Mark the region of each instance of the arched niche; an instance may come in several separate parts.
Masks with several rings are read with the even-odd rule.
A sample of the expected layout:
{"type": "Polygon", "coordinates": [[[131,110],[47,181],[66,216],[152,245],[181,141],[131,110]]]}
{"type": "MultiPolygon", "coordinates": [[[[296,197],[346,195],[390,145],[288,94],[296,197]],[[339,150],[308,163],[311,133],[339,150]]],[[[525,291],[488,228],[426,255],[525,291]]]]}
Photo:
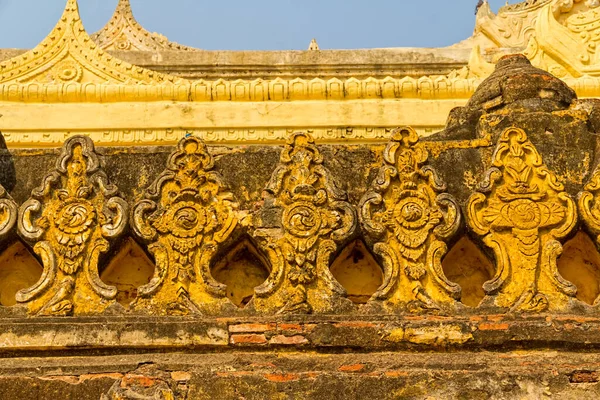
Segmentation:
{"type": "Polygon", "coordinates": [[[153,276],[155,267],[153,263],[136,241],[131,238],[127,238],[121,247],[105,269],[100,274],[101,280],[105,283],[117,287],[118,293],[116,298],[119,303],[125,306],[131,303],[137,297],[137,288],[148,283],[153,276]]]}
{"type": "Polygon", "coordinates": [[[335,279],[346,289],[348,298],[356,304],[365,304],[380,287],[383,283],[383,271],[373,256],[361,240],[357,240],[346,246],[332,264],[330,270],[335,279]]]}
{"type": "Polygon", "coordinates": [[[241,308],[245,307],[250,301],[254,295],[254,289],[264,283],[270,275],[270,269],[266,260],[249,240],[244,240],[231,250],[223,257],[216,262],[211,269],[211,275],[217,281],[227,286],[226,292],[228,297],[232,303],[241,308]]]}
{"type": "Polygon", "coordinates": [[[0,305],[9,307],[16,304],[16,300],[15,295],[19,290],[28,288],[36,284],[41,276],[43,271],[43,267],[36,258],[22,242],[16,242],[3,251],[0,256],[0,305]]]}
{"type": "Polygon", "coordinates": [[[576,285],[577,289],[577,293],[576,297],[581,301],[589,304],[593,304],[600,294],[600,255],[594,242],[586,233],[580,231],[570,240],[564,244],[562,254],[559,258],[557,264],[558,270],[562,277],[576,285]]]}
{"type": "Polygon", "coordinates": [[[444,273],[449,280],[460,285],[462,290],[461,301],[465,305],[476,308],[486,295],[483,289],[483,284],[494,277],[495,271],[494,265],[482,251],[466,236],[458,241],[451,249],[443,260],[442,265],[444,273]]]}

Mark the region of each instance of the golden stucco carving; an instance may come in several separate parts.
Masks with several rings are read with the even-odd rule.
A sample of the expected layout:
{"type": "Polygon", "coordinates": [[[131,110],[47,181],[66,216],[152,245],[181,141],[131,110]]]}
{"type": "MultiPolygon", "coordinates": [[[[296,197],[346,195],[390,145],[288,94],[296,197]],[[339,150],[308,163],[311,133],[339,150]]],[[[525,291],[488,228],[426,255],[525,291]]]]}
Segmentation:
{"type": "MultiPolygon", "coordinates": [[[[534,65],[562,78],[577,78],[569,84],[575,88],[581,79],[590,80],[586,76],[600,76],[600,60],[597,56],[596,48],[600,42],[598,38],[600,15],[599,2],[592,0],[545,0],[532,2],[526,1],[501,8],[497,15],[492,13],[487,1],[480,9],[477,15],[475,34],[467,43],[473,44],[474,53],[469,63],[470,76],[485,76],[492,72],[493,66],[481,56],[481,49],[486,53],[498,52],[503,55],[502,48],[522,52],[531,60],[534,65]]],[[[587,95],[578,91],[579,95],[587,95]]]]}
{"type": "Polygon", "coordinates": [[[195,49],[172,42],[162,35],[149,32],[140,25],[135,18],[132,11],[130,0],[119,0],[117,7],[110,21],[98,32],[90,36],[98,45],[102,50],[117,50],[124,51],[128,50],[139,51],[159,51],[163,50],[176,51],[195,51],[195,49]]]}
{"type": "Polygon", "coordinates": [[[229,237],[238,223],[236,212],[238,206],[227,189],[220,174],[214,170],[214,160],[201,140],[190,135],[180,141],[175,152],[169,158],[166,169],[146,192],[145,199],[137,203],[133,210],[133,229],[139,237],[150,243],[149,248],[157,263],[154,276],[149,284],[139,288],[134,308],[156,314],[178,314],[205,313],[215,310],[228,303],[224,285],[214,280],[210,271],[211,262],[220,245],[229,237]]]}
{"type": "Polygon", "coordinates": [[[180,79],[132,65],[116,59],[99,48],[86,32],[80,18],[77,0],[68,0],[63,16],[50,34],[34,49],[0,64],[0,100],[6,101],[55,102],[115,101],[140,100],[188,100],[189,85],[184,83],[180,79]]]}
{"type": "Polygon", "coordinates": [[[417,133],[412,128],[403,128],[394,132],[390,141],[383,154],[383,164],[369,191],[365,194],[360,204],[362,227],[379,240],[374,246],[374,252],[383,259],[384,273],[384,285],[375,293],[373,300],[382,300],[385,307],[416,312],[428,310],[454,309],[461,294],[460,287],[446,278],[442,269],[441,260],[447,251],[446,241],[458,231],[461,219],[460,209],[455,199],[445,191],[446,187],[433,168],[427,165],[428,152],[419,142],[417,133]]]}
{"type": "MultiPolygon", "coordinates": [[[[118,146],[122,145],[131,146],[141,146],[159,143],[163,145],[176,145],[181,139],[190,133],[197,137],[201,137],[207,144],[234,144],[238,143],[251,144],[285,144],[293,130],[284,127],[282,128],[258,128],[254,129],[238,128],[221,128],[204,130],[172,128],[164,129],[152,129],[100,130],[88,132],[88,136],[99,146],[118,146]]],[[[338,141],[342,137],[351,140],[385,142],[395,127],[377,127],[367,128],[360,126],[354,127],[346,126],[344,127],[317,127],[306,130],[317,140],[325,142],[338,141]]],[[[60,146],[72,134],[64,131],[51,133],[45,132],[25,132],[1,131],[9,147],[22,147],[31,148],[60,146]]],[[[422,135],[432,133],[419,128],[418,132],[422,135]]]]}
{"type": "Polygon", "coordinates": [[[16,204],[8,194],[5,189],[1,184],[0,186],[0,241],[6,238],[15,226],[17,220],[18,208],[16,204]]]}
{"type": "MultiPolygon", "coordinates": [[[[578,207],[581,219],[587,228],[595,237],[595,244],[600,249],[600,169],[597,168],[593,174],[589,182],[584,186],[584,190],[578,194],[578,207]]],[[[599,304],[600,298],[596,298],[595,304],[599,304]]]]}
{"type": "Polygon", "coordinates": [[[95,151],[93,142],[88,137],[78,136],[67,140],[57,161],[55,170],[45,177],[41,186],[32,191],[32,197],[23,204],[19,210],[18,225],[20,234],[34,245],[34,250],[43,262],[43,275],[33,287],[19,291],[16,298],[19,303],[25,303],[31,315],[79,315],[101,313],[113,304],[117,289],[102,282],[99,277],[98,264],[100,256],[109,250],[109,240],[119,237],[126,227],[128,218],[128,205],[117,193],[117,187],[109,183],[106,175],[101,168],[99,157],[95,151]]]}
{"type": "Polygon", "coordinates": [[[478,235],[482,236],[484,244],[494,251],[497,265],[495,277],[483,285],[488,296],[482,304],[518,311],[562,311],[567,309],[576,293],[576,287],[562,278],[557,269],[557,259],[563,250],[559,240],[565,238],[577,224],[577,213],[575,203],[566,192],[554,173],[545,166],[541,156],[522,129],[510,128],[503,132],[493,155],[491,168],[487,170],[476,192],[469,199],[467,206],[467,215],[470,228],[478,235]]]}
{"type": "Polygon", "coordinates": [[[268,255],[272,268],[271,274],[267,281],[255,290],[254,306],[257,310],[265,312],[277,311],[281,313],[320,313],[332,311],[336,307],[351,307],[350,301],[344,298],[345,290],[335,281],[329,269],[330,259],[340,244],[355,231],[357,220],[355,210],[347,201],[347,194],[339,188],[323,164],[324,160],[312,137],[305,133],[296,133],[291,136],[280,157],[280,164],[271,177],[265,191],[264,204],[255,235],[268,255]]]}

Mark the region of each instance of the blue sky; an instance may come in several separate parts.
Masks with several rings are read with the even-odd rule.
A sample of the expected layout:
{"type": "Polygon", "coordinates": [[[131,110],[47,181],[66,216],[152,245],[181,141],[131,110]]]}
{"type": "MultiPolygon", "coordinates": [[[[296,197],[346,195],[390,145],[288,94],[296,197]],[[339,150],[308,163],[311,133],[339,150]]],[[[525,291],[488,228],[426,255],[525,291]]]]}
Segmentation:
{"type": "MultiPolygon", "coordinates": [[[[397,47],[441,47],[453,44],[471,35],[474,24],[474,10],[477,0],[130,0],[136,17],[148,30],[161,33],[182,44],[209,50],[273,50],[306,49],[311,39],[316,37],[322,49],[397,47]]],[[[32,48],[46,36],[60,17],[67,0],[0,0],[0,48],[32,48]]],[[[118,0],[79,0],[82,18],[88,32],[93,33],[108,21],[118,0]]],[[[489,0],[495,12],[506,0],[489,0]]]]}

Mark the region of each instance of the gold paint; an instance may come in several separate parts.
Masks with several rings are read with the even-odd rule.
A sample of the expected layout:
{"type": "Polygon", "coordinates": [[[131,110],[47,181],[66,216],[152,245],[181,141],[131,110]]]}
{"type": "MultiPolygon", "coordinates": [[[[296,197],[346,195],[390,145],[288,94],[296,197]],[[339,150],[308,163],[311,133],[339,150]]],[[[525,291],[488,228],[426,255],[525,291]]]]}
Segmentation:
{"type": "Polygon", "coordinates": [[[577,224],[577,214],[575,203],[566,192],[554,173],[545,166],[541,156],[524,131],[518,128],[509,128],[503,132],[494,153],[491,168],[487,170],[477,192],[470,196],[467,207],[468,223],[472,230],[483,238],[483,242],[495,252],[497,266],[496,274],[493,279],[485,283],[484,290],[495,306],[516,311],[564,311],[576,293],[576,287],[562,278],[557,269],[557,257],[562,253],[562,246],[559,240],[565,238],[577,224]]]}
{"type": "Polygon", "coordinates": [[[227,240],[238,223],[236,212],[238,206],[231,193],[227,191],[220,174],[214,170],[214,161],[201,139],[190,136],[180,141],[175,152],[169,158],[166,169],[146,192],[145,199],[137,203],[133,210],[133,228],[138,236],[149,243],[149,250],[156,262],[156,270],[150,284],[138,288],[138,297],[134,305],[136,309],[159,315],[183,315],[191,313],[215,312],[228,303],[225,285],[215,281],[210,272],[210,265],[219,245],[227,240]]]}
{"type": "Polygon", "coordinates": [[[212,275],[216,281],[226,285],[227,295],[232,302],[239,307],[245,307],[254,295],[254,290],[266,281],[271,271],[266,267],[267,262],[247,240],[238,245],[217,263],[211,271],[212,275]]]}
{"type": "MultiPolygon", "coordinates": [[[[597,200],[600,195],[600,168],[596,168],[589,182],[584,186],[584,190],[578,194],[578,206],[581,219],[588,229],[595,237],[595,244],[597,248],[600,248],[600,201],[597,200]]],[[[594,256],[598,253],[594,252],[587,255],[586,258],[590,257],[594,260],[593,264],[596,265],[594,256]]],[[[586,268],[589,270],[596,270],[593,268],[586,268]]]]}
{"type": "Polygon", "coordinates": [[[436,158],[444,152],[455,149],[474,149],[488,147],[492,145],[491,135],[488,132],[484,137],[476,139],[471,140],[455,141],[437,141],[423,142],[422,146],[423,145],[427,150],[432,157],[436,158]]]}
{"type": "Polygon", "coordinates": [[[130,101],[134,99],[141,101],[176,100],[187,101],[189,97],[189,85],[179,79],[131,65],[116,59],[97,47],[86,32],[82,25],[76,0],[68,0],[63,16],[49,35],[35,49],[0,64],[0,101],[36,102],[99,102],[130,101]]]}
{"type": "Polygon", "coordinates": [[[338,244],[350,236],[356,228],[356,214],[354,209],[347,201],[347,194],[339,188],[323,164],[324,160],[312,137],[305,133],[295,133],[289,139],[280,157],[280,164],[274,172],[266,188],[263,211],[267,210],[279,216],[278,227],[260,227],[255,233],[268,255],[272,269],[269,279],[256,290],[255,306],[260,312],[299,313],[318,313],[331,312],[335,307],[335,301],[350,301],[339,298],[345,295],[345,291],[332,275],[329,267],[330,257],[338,250],[338,244]]]}
{"type": "Polygon", "coordinates": [[[444,258],[442,262],[442,266],[444,273],[449,281],[457,283],[462,288],[461,298],[461,302],[466,305],[472,307],[477,307],[485,295],[483,288],[483,284],[494,276],[495,272],[494,265],[486,256],[469,238],[465,236],[458,241],[450,250],[444,258]]]}
{"type": "Polygon", "coordinates": [[[16,204],[9,195],[6,191],[2,185],[0,185],[0,241],[6,239],[11,232],[15,226],[17,220],[18,208],[16,204]]]}
{"type": "Polygon", "coordinates": [[[162,35],[149,32],[140,25],[135,18],[132,11],[130,0],[119,0],[117,7],[110,21],[98,32],[90,36],[98,45],[102,50],[135,51],[159,51],[163,50],[174,51],[195,51],[195,49],[175,43],[170,41],[162,35]]]}
{"type": "MultiPolygon", "coordinates": [[[[480,8],[475,36],[466,42],[474,49],[469,67],[445,76],[338,78],[290,78],[189,80],[152,71],[122,62],[102,49],[153,51],[158,58],[163,50],[187,51],[191,49],[169,42],[160,35],[149,33],[134,20],[128,0],[121,0],[109,24],[92,38],[86,32],[80,19],[76,0],[68,0],[64,13],[54,29],[34,50],[0,63],[0,100],[4,109],[1,127],[10,147],[57,147],[70,135],[86,133],[100,145],[140,145],[173,144],[189,131],[205,139],[207,143],[283,143],[291,132],[313,129],[315,139],[330,141],[382,142],[398,125],[413,125],[422,137],[443,129],[449,109],[463,105],[494,67],[480,53],[492,53],[494,58],[502,54],[501,48],[510,48],[512,52],[524,50],[535,65],[563,77],[579,96],[597,97],[600,92],[600,62],[595,51],[598,10],[575,2],[563,1],[558,9],[548,1],[538,2],[532,7],[503,8],[497,17],[491,14],[487,5],[480,8]],[[59,105],[76,105],[76,111],[59,112],[59,105]],[[38,125],[28,115],[37,115],[38,125]],[[17,107],[17,113],[10,112],[10,106],[17,107]],[[159,106],[168,110],[163,113],[158,111],[159,106]],[[214,119],[203,118],[214,113],[214,119]],[[189,107],[201,104],[205,108],[189,107]]],[[[432,157],[452,147],[445,145],[431,145],[432,157]]],[[[479,145],[464,143],[457,145],[461,148],[479,145]]]]}
{"type": "Polygon", "coordinates": [[[334,278],[346,289],[348,298],[356,304],[365,304],[383,283],[383,274],[382,269],[361,240],[358,240],[345,247],[340,254],[331,265],[331,272],[334,278]]]}
{"type": "Polygon", "coordinates": [[[523,2],[501,8],[497,15],[491,12],[489,4],[485,3],[479,10],[477,15],[475,33],[467,42],[473,45],[473,54],[469,63],[467,77],[485,77],[493,71],[493,64],[487,62],[481,54],[495,54],[494,59],[506,53],[503,48],[513,52],[522,52],[531,60],[534,66],[541,68],[560,78],[566,79],[568,84],[576,90],[579,96],[597,96],[600,82],[600,62],[596,49],[600,42],[598,37],[600,16],[600,9],[588,1],[576,0],[545,1],[523,2]]]}
{"type": "Polygon", "coordinates": [[[72,137],[65,142],[55,170],[45,177],[40,187],[32,191],[32,197],[20,207],[18,223],[21,235],[35,245],[34,250],[42,260],[44,269],[41,279],[32,287],[19,291],[16,296],[19,303],[26,303],[31,315],[80,315],[101,313],[114,302],[117,292],[115,287],[104,284],[98,276],[98,262],[101,255],[109,250],[109,239],[116,238],[124,231],[128,218],[128,204],[117,196],[117,187],[110,184],[102,169],[92,141],[86,137],[72,137]]]}
{"type": "Polygon", "coordinates": [[[362,226],[379,241],[374,246],[374,252],[382,258],[384,270],[384,285],[374,294],[374,299],[381,301],[387,309],[405,309],[415,312],[453,307],[460,296],[460,287],[446,279],[440,262],[447,250],[446,241],[454,235],[460,225],[460,208],[452,196],[444,192],[446,187],[431,167],[426,165],[428,153],[424,146],[418,142],[418,135],[410,128],[402,128],[393,133],[391,140],[384,152],[384,163],[370,189],[362,199],[360,205],[362,226]]]}
{"type": "Polygon", "coordinates": [[[19,290],[24,289],[33,285],[38,281],[42,273],[42,267],[35,258],[21,242],[17,242],[1,253],[0,260],[0,305],[8,307],[16,304],[16,294],[19,290]]]}
{"type": "Polygon", "coordinates": [[[577,299],[588,304],[594,304],[600,293],[600,255],[594,243],[586,233],[579,231],[575,237],[564,244],[563,254],[560,257],[557,264],[559,272],[563,277],[574,284],[577,288],[577,299]]]}
{"type": "Polygon", "coordinates": [[[428,327],[414,328],[410,327],[405,330],[404,340],[417,344],[439,345],[458,344],[463,344],[472,340],[473,340],[473,336],[470,332],[464,333],[460,325],[445,325],[444,326],[434,327],[428,327]]]}
{"type": "Polygon", "coordinates": [[[400,343],[404,341],[405,337],[405,330],[402,328],[396,328],[382,332],[382,338],[384,341],[396,343],[400,343]]]}
{"type": "Polygon", "coordinates": [[[137,288],[141,286],[149,283],[154,273],[155,268],[152,262],[136,242],[129,237],[124,244],[100,275],[101,280],[108,285],[115,286],[118,291],[116,299],[121,305],[126,306],[130,304],[137,296],[137,288]]]}

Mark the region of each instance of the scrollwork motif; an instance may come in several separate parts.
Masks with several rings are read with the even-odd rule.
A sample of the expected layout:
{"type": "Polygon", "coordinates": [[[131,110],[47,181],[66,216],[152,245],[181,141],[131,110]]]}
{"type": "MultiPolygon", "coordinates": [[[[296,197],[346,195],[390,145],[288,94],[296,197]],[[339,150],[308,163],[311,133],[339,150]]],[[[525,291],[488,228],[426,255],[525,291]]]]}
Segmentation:
{"type": "Polygon", "coordinates": [[[330,311],[336,298],[344,295],[345,291],[334,279],[329,270],[330,257],[337,249],[338,244],[354,232],[356,224],[356,215],[345,194],[334,182],[329,171],[323,165],[323,158],[312,137],[305,133],[297,133],[291,136],[281,155],[280,165],[273,174],[266,190],[265,209],[274,209],[279,218],[274,229],[260,227],[256,233],[270,257],[273,270],[270,278],[260,287],[256,289],[255,305],[258,310],[277,310],[282,313],[305,313],[330,311]]]}
{"type": "Polygon", "coordinates": [[[565,238],[578,222],[575,204],[553,172],[544,165],[542,158],[523,130],[509,127],[502,135],[493,156],[492,166],[487,172],[476,193],[471,196],[468,202],[468,219],[471,229],[483,238],[484,243],[495,252],[497,264],[496,276],[483,286],[488,298],[483,302],[515,311],[529,311],[533,312],[566,310],[576,293],[576,287],[562,278],[557,270],[556,261],[562,250],[560,239],[565,238]]]}
{"type": "Polygon", "coordinates": [[[370,189],[360,201],[361,222],[366,231],[378,239],[373,251],[383,259],[384,271],[384,284],[374,296],[373,300],[382,300],[387,307],[406,309],[410,311],[436,310],[455,305],[461,293],[459,286],[447,280],[442,270],[441,260],[447,250],[446,241],[455,234],[460,224],[460,209],[454,198],[444,191],[446,187],[433,168],[427,166],[428,152],[419,142],[417,133],[412,128],[403,128],[394,132],[384,152],[384,162],[370,189]]]}
{"type": "Polygon", "coordinates": [[[226,303],[225,286],[212,278],[210,271],[210,263],[220,244],[228,238],[238,223],[236,212],[238,206],[219,173],[213,170],[214,160],[201,140],[191,135],[180,140],[176,151],[169,158],[166,169],[147,191],[144,199],[136,204],[133,211],[133,228],[138,236],[149,243],[149,250],[154,256],[157,264],[155,274],[150,283],[138,289],[139,298],[135,305],[136,308],[160,314],[186,314],[219,310],[215,305],[226,303]]]}
{"type": "Polygon", "coordinates": [[[19,211],[18,225],[20,233],[25,239],[34,244],[34,249],[43,262],[43,274],[37,285],[17,292],[17,302],[26,303],[32,315],[74,315],[100,313],[112,304],[117,292],[117,288],[103,284],[98,275],[98,260],[101,255],[109,250],[109,241],[123,234],[128,218],[128,205],[117,193],[117,187],[109,183],[106,174],[102,171],[99,159],[90,138],[83,136],[75,136],[66,141],[56,165],[56,169],[45,177],[41,186],[32,191],[32,197],[22,205],[19,211]]]}
{"type": "MultiPolygon", "coordinates": [[[[600,249],[600,203],[599,199],[600,193],[600,169],[597,168],[594,172],[589,182],[584,186],[584,190],[578,194],[578,207],[581,219],[588,230],[594,235],[596,246],[600,249]]],[[[595,304],[599,305],[599,300],[596,298],[595,304]]]]}
{"type": "Polygon", "coordinates": [[[2,185],[0,185],[0,241],[6,238],[15,226],[17,220],[18,208],[16,204],[10,197],[2,185]]]}

